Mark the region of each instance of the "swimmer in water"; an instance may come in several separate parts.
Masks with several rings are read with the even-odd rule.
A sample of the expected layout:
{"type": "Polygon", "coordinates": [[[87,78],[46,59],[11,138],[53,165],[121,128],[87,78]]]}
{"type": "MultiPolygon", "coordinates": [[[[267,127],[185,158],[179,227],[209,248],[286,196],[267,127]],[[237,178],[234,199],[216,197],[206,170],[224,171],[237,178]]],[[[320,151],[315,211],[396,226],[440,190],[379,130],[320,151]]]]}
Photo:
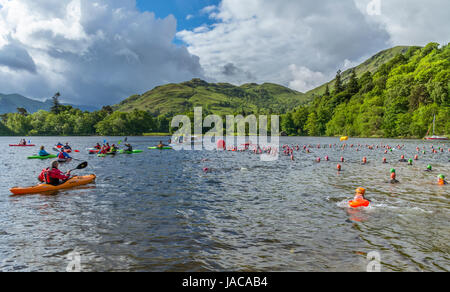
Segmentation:
{"type": "Polygon", "coordinates": [[[408,162],[408,160],[406,160],[404,155],[402,155],[400,160],[398,161],[401,162],[408,162]]]}
{"type": "Polygon", "coordinates": [[[391,176],[390,176],[391,178],[390,183],[393,184],[399,183],[398,179],[397,181],[396,178],[396,174],[395,169],[391,169],[391,176]]]}
{"type": "Polygon", "coordinates": [[[448,183],[449,182],[445,181],[445,176],[441,174],[441,175],[438,176],[438,184],[441,185],[447,185],[448,183]]]}
{"type": "Polygon", "coordinates": [[[367,199],[364,197],[366,189],[360,187],[356,189],[356,192],[353,200],[349,202],[350,207],[356,208],[363,207],[368,207],[371,201],[367,199]]]}
{"type": "Polygon", "coordinates": [[[431,172],[432,172],[432,166],[430,165],[428,165],[426,170],[424,171],[431,172]]]}
{"type": "Polygon", "coordinates": [[[360,187],[361,188],[357,188],[356,191],[354,198],[354,201],[367,200],[364,196],[365,194],[365,189],[360,187]]]}

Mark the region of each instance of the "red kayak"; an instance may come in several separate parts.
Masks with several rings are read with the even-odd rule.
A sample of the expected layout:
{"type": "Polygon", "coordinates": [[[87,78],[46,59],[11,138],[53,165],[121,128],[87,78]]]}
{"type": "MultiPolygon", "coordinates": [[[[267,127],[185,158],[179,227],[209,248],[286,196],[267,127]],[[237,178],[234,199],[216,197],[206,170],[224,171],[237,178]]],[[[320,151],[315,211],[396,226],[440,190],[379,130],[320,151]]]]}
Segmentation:
{"type": "Polygon", "coordinates": [[[34,144],[22,145],[17,145],[11,144],[8,146],[13,147],[34,147],[35,145],[34,144]]]}

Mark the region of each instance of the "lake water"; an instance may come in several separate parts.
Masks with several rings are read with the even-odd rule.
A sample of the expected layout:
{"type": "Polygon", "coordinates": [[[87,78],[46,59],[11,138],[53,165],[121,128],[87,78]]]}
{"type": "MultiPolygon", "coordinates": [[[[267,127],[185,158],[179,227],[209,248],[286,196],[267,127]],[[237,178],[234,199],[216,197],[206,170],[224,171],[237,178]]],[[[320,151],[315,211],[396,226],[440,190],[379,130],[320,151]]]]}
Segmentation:
{"type": "MultiPolygon", "coordinates": [[[[295,152],[295,162],[285,155],[272,162],[263,162],[258,155],[247,152],[169,151],[147,150],[148,146],[157,145],[161,137],[132,137],[128,139],[136,149],[146,150],[141,154],[99,158],[95,155],[88,155],[86,149],[105,138],[33,138],[31,142],[48,150],[59,141],[70,141],[73,148],[81,151],[75,158],[89,162],[88,168],[74,174],[97,174],[96,184],[48,195],[10,196],[9,189],[14,186],[28,186],[37,184],[37,174],[52,161],[26,160],[27,156],[37,153],[39,147],[29,148],[7,147],[21,139],[0,137],[0,271],[65,271],[70,261],[68,255],[75,251],[80,254],[82,271],[366,271],[368,263],[367,254],[377,252],[380,256],[382,271],[450,271],[450,196],[450,186],[437,186],[437,177],[440,173],[450,177],[449,143],[433,144],[445,148],[443,153],[431,154],[429,142],[406,140],[350,139],[347,143],[377,145],[405,145],[403,149],[384,154],[384,149],[350,148],[311,148],[311,153],[295,152]],[[357,187],[365,187],[367,198],[372,200],[371,207],[363,210],[350,210],[345,203],[352,198],[357,187]],[[415,146],[426,147],[426,154],[419,153],[419,159],[411,166],[397,161],[403,153],[407,159],[417,154],[415,146]],[[396,168],[399,184],[388,184],[391,167],[396,168]],[[336,166],[341,155],[346,158],[342,172],[337,173],[336,166]],[[434,171],[430,173],[424,171],[427,164],[432,164],[434,171]],[[360,162],[365,155],[369,163],[363,166],[360,162]],[[388,165],[382,163],[382,157],[387,157],[388,165]],[[326,155],[330,157],[330,162],[322,161],[326,155]],[[314,162],[317,157],[322,157],[321,163],[314,162]],[[209,174],[202,171],[206,167],[210,169],[209,174]]],[[[281,144],[298,145],[325,145],[339,143],[335,138],[281,138],[281,144]]],[[[75,168],[78,163],[73,162],[60,169],[75,168]]],[[[117,142],[120,138],[106,138],[110,142],[117,142]]]]}

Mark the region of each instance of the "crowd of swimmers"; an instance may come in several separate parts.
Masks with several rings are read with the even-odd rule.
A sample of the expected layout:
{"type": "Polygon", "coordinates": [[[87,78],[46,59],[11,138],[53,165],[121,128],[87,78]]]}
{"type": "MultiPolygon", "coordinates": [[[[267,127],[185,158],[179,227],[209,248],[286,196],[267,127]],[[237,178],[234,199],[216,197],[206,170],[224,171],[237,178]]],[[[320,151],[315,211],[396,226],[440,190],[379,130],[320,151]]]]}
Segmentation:
{"type": "MultiPolygon", "coordinates": [[[[302,151],[307,154],[313,153],[311,149],[315,148],[319,149],[324,148],[339,148],[343,150],[350,148],[360,152],[362,147],[366,147],[367,150],[383,149],[385,154],[391,152],[394,150],[403,150],[406,145],[397,145],[393,147],[386,145],[373,145],[349,144],[345,143],[341,145],[333,144],[319,145],[284,145],[281,147],[283,155],[289,157],[291,161],[295,161],[295,152],[299,152],[302,151]]],[[[278,154],[278,148],[264,147],[250,143],[246,143],[242,145],[244,147],[226,147],[222,140],[218,145],[218,148],[222,148],[223,150],[240,152],[249,151],[255,154],[278,154]]],[[[412,166],[414,160],[419,160],[419,155],[414,155],[414,159],[406,159],[404,154],[402,155],[398,161],[412,166]]],[[[365,188],[358,188],[355,197],[353,201],[367,200],[364,198],[365,192],[365,188]]],[[[398,184],[397,175],[396,171],[393,167],[390,171],[390,178],[389,183],[394,184],[398,184]]],[[[438,177],[438,185],[446,185],[449,183],[444,179],[446,179],[445,175],[441,174],[438,177]]],[[[445,152],[443,147],[434,148],[434,146],[430,146],[431,151],[433,154],[445,152]]],[[[422,148],[416,147],[416,151],[426,154],[426,149],[424,145],[422,148]]],[[[362,157],[361,165],[365,165],[369,163],[367,157],[362,157]]],[[[427,165],[426,172],[430,172],[433,171],[431,165],[427,165]]],[[[337,168],[338,172],[342,171],[342,164],[338,163],[337,168]]],[[[383,157],[382,162],[384,165],[388,163],[387,158],[383,157]]],[[[325,161],[330,161],[329,155],[325,156],[325,161]]],[[[344,164],[345,160],[342,156],[339,161],[344,164]]],[[[319,157],[315,161],[319,163],[323,160],[319,157]]]]}

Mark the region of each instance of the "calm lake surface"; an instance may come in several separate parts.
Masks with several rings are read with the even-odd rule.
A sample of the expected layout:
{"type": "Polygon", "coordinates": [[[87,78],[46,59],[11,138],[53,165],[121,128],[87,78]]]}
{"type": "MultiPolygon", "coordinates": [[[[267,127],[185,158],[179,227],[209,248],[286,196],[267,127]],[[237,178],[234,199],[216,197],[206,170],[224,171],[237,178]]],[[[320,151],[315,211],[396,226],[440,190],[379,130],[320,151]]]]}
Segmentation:
{"type": "MultiPolygon", "coordinates": [[[[367,271],[367,254],[375,251],[381,255],[381,271],[450,271],[450,186],[437,186],[437,175],[443,174],[450,178],[449,143],[432,143],[414,140],[351,139],[346,143],[363,144],[358,148],[311,148],[311,153],[295,152],[295,162],[285,155],[272,162],[263,162],[258,155],[247,152],[169,151],[146,150],[163,139],[156,137],[129,137],[128,141],[137,149],[142,149],[145,153],[102,158],[87,154],[86,149],[105,139],[114,144],[121,138],[31,138],[34,147],[7,147],[18,142],[20,138],[0,137],[0,271],[65,271],[70,261],[67,256],[74,251],[80,253],[82,271],[367,271]],[[75,158],[89,162],[88,168],[74,174],[97,174],[96,184],[48,195],[10,196],[9,189],[14,186],[37,185],[37,176],[51,161],[26,160],[26,157],[37,153],[41,144],[49,151],[58,141],[67,142],[82,153],[73,154],[75,158]],[[372,200],[371,207],[364,210],[349,210],[346,202],[353,198],[356,187],[366,187],[366,197],[372,200]],[[406,145],[403,149],[384,154],[384,149],[367,150],[366,145],[406,145]],[[408,160],[416,154],[416,146],[420,147],[419,159],[411,166],[397,161],[403,153],[408,160]],[[399,184],[388,184],[391,167],[396,168],[399,184]],[[341,174],[337,172],[336,166],[341,156],[346,158],[341,174]],[[432,154],[430,145],[444,148],[444,153],[432,154]],[[430,173],[423,171],[431,163],[434,171],[430,173]],[[360,162],[365,155],[369,163],[363,166],[360,162]],[[382,164],[382,157],[387,157],[388,164],[382,164]],[[321,164],[314,161],[317,157],[323,158],[321,164]],[[212,170],[208,173],[202,172],[205,167],[212,170]],[[323,160],[328,154],[330,163],[323,160]],[[424,145],[427,154],[421,154],[424,145]]],[[[340,144],[335,138],[281,138],[281,144],[297,145],[340,144]]],[[[60,167],[64,170],[77,167],[78,161],[60,167]]]]}

